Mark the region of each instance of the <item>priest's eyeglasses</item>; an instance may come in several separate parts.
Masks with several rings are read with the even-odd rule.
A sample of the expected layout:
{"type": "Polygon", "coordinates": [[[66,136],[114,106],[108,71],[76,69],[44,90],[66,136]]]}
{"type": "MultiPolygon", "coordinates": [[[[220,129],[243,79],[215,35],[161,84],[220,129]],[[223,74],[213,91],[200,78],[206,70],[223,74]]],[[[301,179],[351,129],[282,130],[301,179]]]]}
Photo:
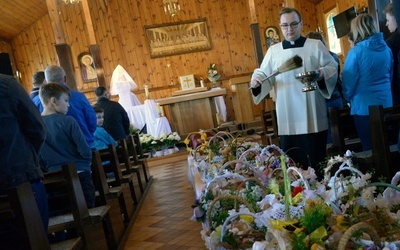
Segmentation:
{"type": "Polygon", "coordinates": [[[287,24],[285,23],[280,25],[282,29],[288,29],[289,27],[293,29],[297,28],[298,26],[301,22],[301,21],[299,22],[293,22],[289,24],[287,24]]]}

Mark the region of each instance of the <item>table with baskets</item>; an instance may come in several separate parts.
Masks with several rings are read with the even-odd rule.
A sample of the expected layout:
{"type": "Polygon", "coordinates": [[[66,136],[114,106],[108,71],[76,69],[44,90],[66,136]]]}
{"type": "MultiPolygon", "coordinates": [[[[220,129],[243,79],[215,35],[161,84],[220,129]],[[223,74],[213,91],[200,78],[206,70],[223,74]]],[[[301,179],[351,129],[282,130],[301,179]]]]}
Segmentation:
{"type": "Polygon", "coordinates": [[[203,140],[200,146],[191,150],[188,159],[188,177],[195,192],[195,206],[192,219],[202,223],[201,235],[208,249],[384,249],[398,249],[400,236],[400,213],[398,213],[400,201],[400,190],[397,186],[400,174],[396,174],[391,183],[378,182],[371,183],[371,174],[359,171],[352,163],[351,154],[333,157],[327,160],[324,180],[318,181],[314,168],[300,169],[281,149],[274,145],[265,146],[233,136],[226,132],[219,132],[213,136],[203,140]]]}

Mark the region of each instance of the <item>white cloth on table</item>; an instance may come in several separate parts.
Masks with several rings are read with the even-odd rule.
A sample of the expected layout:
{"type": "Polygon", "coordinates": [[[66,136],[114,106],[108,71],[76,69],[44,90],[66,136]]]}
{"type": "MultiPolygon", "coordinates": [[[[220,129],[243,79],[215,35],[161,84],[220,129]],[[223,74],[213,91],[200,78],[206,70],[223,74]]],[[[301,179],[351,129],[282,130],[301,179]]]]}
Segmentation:
{"type": "MultiPolygon", "coordinates": [[[[223,96],[218,96],[213,98],[215,105],[217,114],[218,113],[220,120],[225,121],[227,121],[227,113],[225,101],[223,96]]],[[[211,91],[213,90],[217,90],[222,89],[219,87],[215,87],[217,88],[212,88],[211,91]]]]}
{"type": "Polygon", "coordinates": [[[172,132],[171,129],[170,125],[166,117],[160,117],[158,111],[157,107],[154,101],[155,100],[146,100],[144,104],[145,108],[145,118],[147,127],[147,134],[151,134],[154,137],[160,137],[161,133],[165,133],[168,134],[172,132]]]}
{"type": "Polygon", "coordinates": [[[145,106],[143,105],[138,105],[134,106],[130,106],[127,112],[130,122],[134,128],[139,129],[141,130],[144,126],[146,124],[145,115],[145,106]]]}

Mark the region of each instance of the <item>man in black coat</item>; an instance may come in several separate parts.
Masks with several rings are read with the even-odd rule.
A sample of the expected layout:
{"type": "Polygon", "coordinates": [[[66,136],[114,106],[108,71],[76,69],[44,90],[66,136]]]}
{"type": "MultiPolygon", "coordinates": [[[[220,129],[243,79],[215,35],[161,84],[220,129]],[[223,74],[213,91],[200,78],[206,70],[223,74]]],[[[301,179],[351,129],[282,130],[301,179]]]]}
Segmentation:
{"type": "Polygon", "coordinates": [[[103,87],[99,87],[95,89],[95,93],[98,99],[95,105],[96,106],[104,110],[104,119],[103,128],[112,136],[114,140],[119,141],[117,140],[125,139],[129,133],[130,122],[129,118],[124,108],[117,102],[110,100],[110,93],[103,87]]]}

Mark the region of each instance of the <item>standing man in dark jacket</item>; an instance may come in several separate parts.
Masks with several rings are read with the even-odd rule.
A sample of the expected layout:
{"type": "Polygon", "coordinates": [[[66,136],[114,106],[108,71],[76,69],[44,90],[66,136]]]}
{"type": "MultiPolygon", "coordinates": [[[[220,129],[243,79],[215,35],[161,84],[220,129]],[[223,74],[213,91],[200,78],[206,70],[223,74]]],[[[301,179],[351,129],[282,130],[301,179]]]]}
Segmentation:
{"type": "Polygon", "coordinates": [[[118,103],[110,100],[110,93],[103,87],[99,87],[95,89],[95,93],[98,99],[96,106],[104,110],[104,119],[103,128],[112,136],[114,140],[119,141],[117,140],[125,139],[129,133],[130,122],[127,114],[124,108],[118,103]]]}
{"type": "Polygon", "coordinates": [[[46,128],[40,114],[27,93],[20,83],[12,77],[0,74],[0,158],[1,162],[0,169],[0,194],[6,193],[7,189],[15,187],[25,182],[30,182],[46,232],[47,231],[48,219],[48,212],[46,191],[42,181],[43,175],[39,165],[38,155],[46,136],[46,128]]]}

